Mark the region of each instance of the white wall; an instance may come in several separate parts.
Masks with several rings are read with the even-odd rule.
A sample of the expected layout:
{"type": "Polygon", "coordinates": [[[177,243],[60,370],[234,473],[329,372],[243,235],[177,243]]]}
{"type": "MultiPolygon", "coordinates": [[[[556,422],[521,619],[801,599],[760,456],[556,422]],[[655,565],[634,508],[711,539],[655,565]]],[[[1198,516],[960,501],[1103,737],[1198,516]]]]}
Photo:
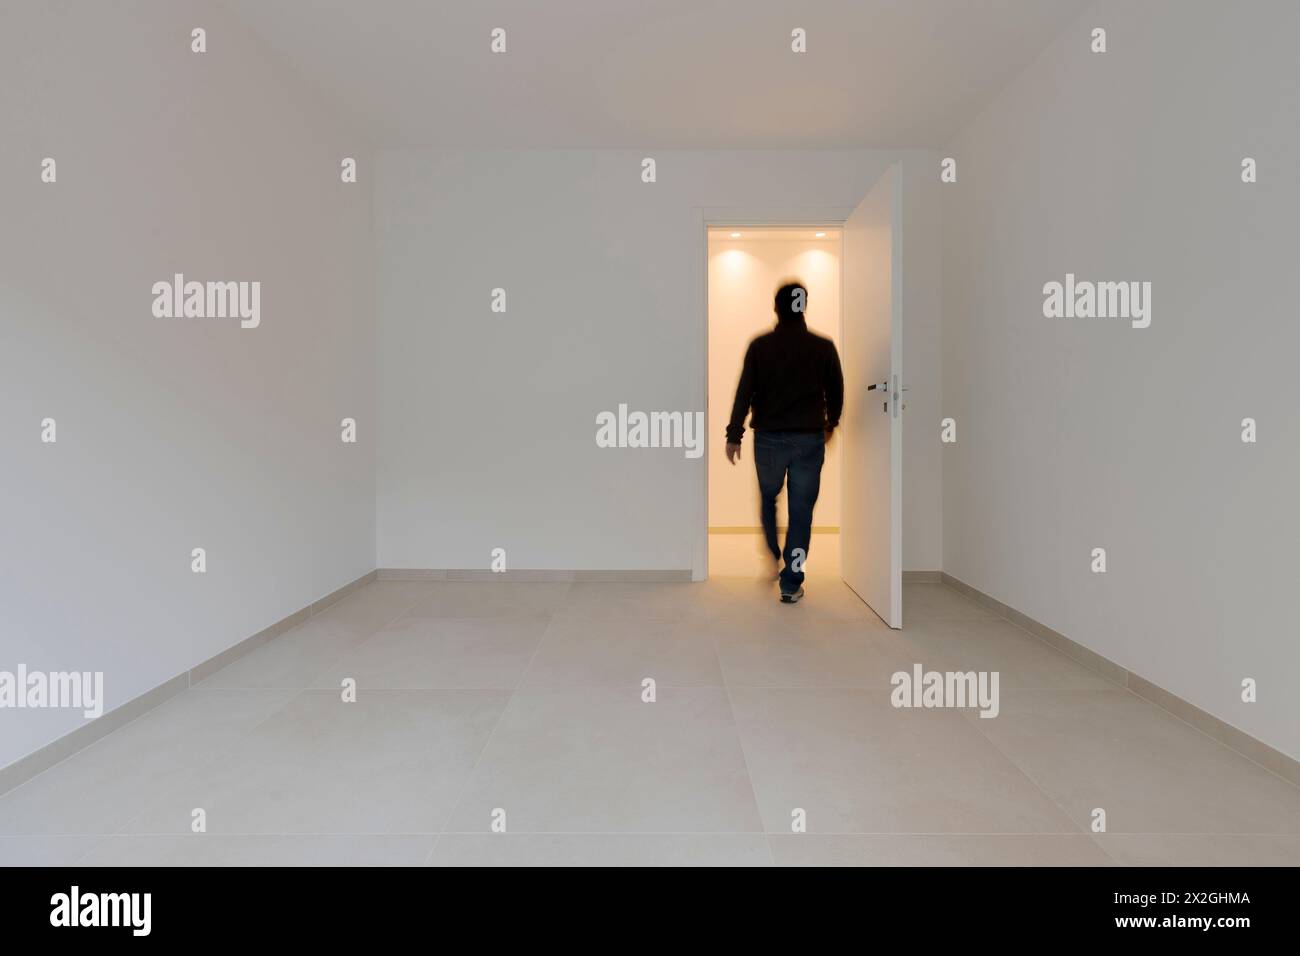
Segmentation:
{"type": "Polygon", "coordinates": [[[944,448],[943,569],[1294,757],[1300,755],[1300,700],[1293,683],[1300,661],[1294,601],[1300,521],[1300,412],[1294,363],[1300,347],[1293,283],[1300,190],[1300,94],[1293,43],[1300,30],[1300,4],[1218,3],[1103,2],[1090,9],[944,151],[958,160],[958,183],[943,186],[944,413],[958,419],[958,443],[944,448]],[[1042,286],[1069,273],[1093,280],[1151,280],[1152,326],[1141,331],[1116,320],[1044,319],[1042,286]],[[1239,164],[1245,155],[1259,160],[1259,183],[1242,184],[1239,164]],[[1242,704],[1239,683],[1248,676],[1259,681],[1259,702],[1242,704]],[[1108,30],[1109,53],[1089,53],[1090,30],[1108,30]],[[1258,419],[1259,443],[1241,443],[1241,419],[1258,419]],[[1093,547],[1108,549],[1108,573],[1089,571],[1093,547]]]}
{"type": "MultiPolygon", "coordinates": [[[[379,154],[376,193],[379,287],[378,563],[381,567],[486,568],[493,548],[506,548],[509,567],[563,569],[689,569],[703,564],[695,545],[705,516],[703,460],[689,460],[677,449],[601,449],[595,444],[596,414],[625,402],[634,410],[704,411],[704,241],[700,208],[853,207],[889,163],[903,157],[910,204],[907,216],[908,289],[920,339],[916,354],[934,356],[933,370],[916,369],[914,384],[931,386],[933,409],[918,422],[933,421],[938,408],[938,156],[931,152],[508,152],[386,151],[379,154]],[[491,289],[507,289],[507,313],[490,312],[491,289]],[[658,182],[641,182],[641,159],[656,158],[658,182]]],[[[926,521],[916,552],[935,568],[939,552],[938,451],[932,476],[909,499],[926,521]]],[[[706,433],[710,467],[725,466],[720,436],[706,433]]],[[[921,444],[934,446],[935,428],[923,427],[921,444]]]]}
{"type": "MultiPolygon", "coordinates": [[[[0,669],[104,671],[107,709],[122,704],[374,568],[374,334],[368,161],[359,144],[329,121],[330,112],[268,60],[257,43],[212,3],[45,3],[5,3],[0,35],[0,423],[0,669]],[[237,320],[153,318],[151,286],[178,271],[198,280],[261,281],[261,327],[241,330],[237,320]],[[362,185],[342,185],[338,165],[344,154],[361,159],[362,185]],[[337,424],[346,415],[359,420],[360,444],[342,445],[337,424]],[[189,35],[195,25],[208,29],[208,53],[191,54],[189,35]],[[40,162],[48,155],[57,161],[58,183],[40,183],[40,162]],[[190,573],[190,551],[207,548],[208,574],[190,573]],[[58,444],[42,444],[40,422],[56,418],[58,444]]],[[[80,711],[0,710],[0,766],[82,725],[80,711]]]]}
{"type": "MultiPolygon", "coordinates": [[[[816,240],[810,228],[803,239],[766,237],[761,230],[743,231],[740,239],[711,235],[708,243],[709,319],[708,388],[708,429],[714,441],[722,441],[730,416],[745,353],[751,339],[771,331],[776,323],[773,299],[782,283],[793,278],[803,282],[808,291],[805,318],[809,329],[840,346],[840,244],[839,237],[816,240]]],[[[709,527],[759,528],[759,498],[748,415],[741,459],[734,467],[716,460],[709,472],[709,527]]],[[[836,439],[828,443],[814,519],[816,527],[838,527],[840,519],[840,443],[836,439]]],[[[783,493],[778,502],[778,525],[786,526],[787,496],[783,493]]]]}

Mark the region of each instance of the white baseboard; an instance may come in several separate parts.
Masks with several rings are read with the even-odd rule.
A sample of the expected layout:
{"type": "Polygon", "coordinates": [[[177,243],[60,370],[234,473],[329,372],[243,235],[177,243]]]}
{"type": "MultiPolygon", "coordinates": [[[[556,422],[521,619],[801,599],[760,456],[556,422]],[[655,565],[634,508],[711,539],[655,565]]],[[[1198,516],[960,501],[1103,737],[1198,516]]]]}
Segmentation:
{"type": "Polygon", "coordinates": [[[7,792],[153,709],[224,667],[338,601],[356,589],[376,579],[376,571],[371,571],[229,648],[170,679],[14,762],[0,769],[0,794],[7,792]]]}
{"type": "Polygon", "coordinates": [[[416,581],[505,581],[528,582],[606,582],[653,583],[690,582],[692,573],[689,569],[669,570],[571,570],[549,569],[519,569],[497,572],[486,569],[404,569],[382,568],[377,571],[379,580],[416,581]]]}
{"type": "Polygon", "coordinates": [[[1220,743],[1296,786],[1300,786],[1300,762],[1165,689],[954,577],[944,572],[942,576],[943,583],[1010,621],[1029,633],[1107,679],[1156,705],[1220,743]]]}

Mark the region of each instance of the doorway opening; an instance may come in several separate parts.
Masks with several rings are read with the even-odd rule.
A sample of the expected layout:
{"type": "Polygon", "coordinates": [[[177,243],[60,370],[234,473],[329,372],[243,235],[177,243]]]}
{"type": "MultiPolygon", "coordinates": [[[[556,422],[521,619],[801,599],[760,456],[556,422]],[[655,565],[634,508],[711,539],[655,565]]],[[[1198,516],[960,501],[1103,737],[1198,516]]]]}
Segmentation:
{"type": "MultiPolygon", "coordinates": [[[[813,224],[769,226],[710,226],[707,230],[707,434],[710,444],[721,443],[729,418],[746,348],[752,339],[771,330],[777,324],[772,300],[778,288],[788,281],[799,281],[808,290],[805,317],[809,330],[829,339],[842,351],[841,290],[842,230],[838,225],[813,224]]],[[[759,518],[759,497],[753,459],[752,433],[747,426],[740,461],[733,466],[715,451],[709,463],[707,497],[709,575],[754,578],[771,572],[772,562],[764,543],[759,518]]],[[[818,587],[840,581],[841,444],[836,436],[827,443],[806,568],[809,585],[818,587]]],[[[787,529],[786,492],[778,498],[777,523],[782,542],[787,529]]]]}
{"type": "Polygon", "coordinates": [[[759,227],[763,214],[742,218],[702,211],[706,418],[706,464],[693,577],[698,580],[713,575],[770,576],[774,569],[755,527],[759,522],[752,440],[742,443],[742,462],[730,465],[720,450],[748,340],[774,326],[774,294],[789,279],[798,279],[808,290],[805,312],[809,327],[836,342],[844,378],[844,408],[821,473],[823,486],[813,513],[813,530],[840,539],[820,546],[814,532],[803,571],[808,579],[846,587],[892,628],[902,628],[902,371],[903,290],[901,165],[887,167],[856,205],[839,216],[770,218],[759,227]]]}

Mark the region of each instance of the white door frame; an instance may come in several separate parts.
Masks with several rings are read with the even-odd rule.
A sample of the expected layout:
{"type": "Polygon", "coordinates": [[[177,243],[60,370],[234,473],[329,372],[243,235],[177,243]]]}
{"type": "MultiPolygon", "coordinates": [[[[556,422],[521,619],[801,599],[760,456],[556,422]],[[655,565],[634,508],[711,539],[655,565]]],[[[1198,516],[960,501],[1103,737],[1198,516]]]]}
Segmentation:
{"type": "MultiPolygon", "coordinates": [[[[708,297],[708,229],[712,227],[809,226],[823,226],[842,228],[855,206],[797,205],[791,206],[692,207],[696,222],[696,243],[693,256],[700,309],[700,401],[706,417],[709,406],[708,381],[708,348],[709,326],[708,297]]],[[[695,519],[696,534],[692,557],[692,581],[702,581],[708,578],[708,492],[709,470],[712,466],[712,445],[706,428],[703,459],[695,519]]],[[[843,276],[841,272],[840,291],[842,305],[843,276]]]]}

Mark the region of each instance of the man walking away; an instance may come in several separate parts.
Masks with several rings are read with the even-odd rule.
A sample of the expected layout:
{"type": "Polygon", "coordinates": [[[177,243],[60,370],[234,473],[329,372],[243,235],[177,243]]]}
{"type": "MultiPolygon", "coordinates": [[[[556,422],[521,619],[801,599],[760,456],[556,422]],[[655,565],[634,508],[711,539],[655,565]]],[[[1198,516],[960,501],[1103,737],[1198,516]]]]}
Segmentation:
{"type": "Polygon", "coordinates": [[[804,596],[804,570],[811,538],[813,509],[819,493],[826,443],[839,423],[843,405],[843,375],[837,351],[832,341],[809,331],[805,321],[807,290],[801,283],[791,281],[777,290],[774,301],[777,328],[754,339],[748,346],[726,434],[726,456],[732,465],[740,456],[745,417],[752,407],[751,427],[754,431],[754,455],[761,499],[760,513],[766,544],[775,561],[785,560],[779,574],[781,602],[794,604],[804,596]],[[776,499],[788,481],[788,524],[784,552],[777,546],[776,499]]]}

